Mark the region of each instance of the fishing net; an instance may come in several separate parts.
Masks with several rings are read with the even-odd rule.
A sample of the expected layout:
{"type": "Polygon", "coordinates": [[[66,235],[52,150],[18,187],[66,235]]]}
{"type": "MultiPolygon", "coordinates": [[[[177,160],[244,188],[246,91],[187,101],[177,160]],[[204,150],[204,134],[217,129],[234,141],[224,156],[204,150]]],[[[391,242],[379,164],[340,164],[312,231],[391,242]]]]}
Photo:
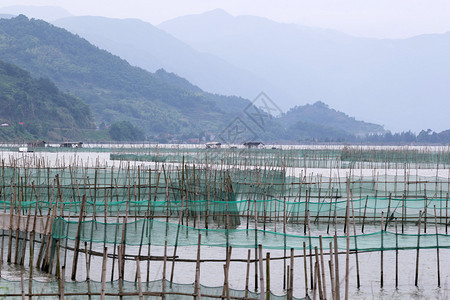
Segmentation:
{"type": "MultiPolygon", "coordinates": [[[[195,292],[195,284],[187,284],[171,283],[165,280],[165,290],[165,299],[192,299],[195,292]],[[181,293],[179,294],[169,294],[171,293],[181,293]],[[179,295],[181,294],[191,294],[189,295],[179,295]]],[[[42,294],[46,294],[45,299],[59,299],[59,295],[60,289],[57,281],[44,282],[36,280],[32,280],[32,293],[37,295],[42,294]]],[[[64,290],[65,298],[72,299],[78,299],[82,296],[87,297],[88,285],[86,281],[78,282],[71,282],[64,282],[64,290]]],[[[0,283],[0,297],[3,295],[15,295],[18,299],[22,294],[22,283],[19,281],[13,281],[1,278],[0,283]]],[[[214,297],[207,296],[220,296],[224,295],[224,290],[222,286],[218,287],[209,287],[200,284],[200,291],[202,295],[202,299],[218,299],[214,297]]],[[[156,281],[144,282],[141,283],[142,292],[161,293],[163,289],[163,280],[154,280],[156,281]]],[[[132,293],[135,295],[129,296],[124,296],[123,299],[137,299],[138,283],[124,280],[122,288],[123,293],[132,293]]],[[[110,281],[105,283],[106,298],[116,297],[120,291],[119,286],[119,282],[117,281],[110,281]]],[[[90,281],[90,289],[93,299],[100,299],[100,295],[102,291],[101,282],[90,281]]],[[[245,290],[239,290],[230,288],[230,296],[240,298],[244,298],[245,294],[245,290]]],[[[248,298],[253,298],[258,299],[261,295],[258,293],[248,291],[248,298]]],[[[286,295],[277,295],[270,293],[271,299],[287,299],[286,295]]],[[[23,285],[25,293],[29,292],[30,281],[26,279],[23,285]]],[[[144,296],[145,299],[161,299],[161,296],[153,295],[155,296],[144,296]]],[[[298,298],[294,297],[293,299],[306,299],[304,298],[298,298]]]]}
{"type": "Polygon", "coordinates": [[[402,168],[402,165],[415,166],[422,168],[435,167],[439,164],[443,167],[450,165],[450,153],[446,150],[431,151],[426,149],[406,149],[399,148],[385,149],[354,147],[347,147],[332,149],[250,149],[233,148],[213,149],[189,148],[152,148],[141,150],[125,153],[113,153],[109,156],[111,160],[142,161],[158,162],[162,161],[176,163],[208,163],[234,165],[269,166],[302,168],[306,167],[311,168],[353,168],[357,167],[372,168],[376,167],[395,168],[402,168]]]}
{"type": "MultiPolygon", "coordinates": [[[[201,229],[150,219],[143,219],[132,222],[122,223],[104,223],[92,220],[81,222],[78,229],[78,222],[57,218],[53,224],[53,238],[75,240],[78,231],[80,241],[99,243],[136,245],[147,245],[164,246],[166,240],[169,246],[197,246],[197,235],[202,234],[202,246],[246,248],[257,248],[260,243],[265,249],[284,249],[288,248],[303,249],[303,241],[308,248],[319,247],[319,237],[315,236],[288,234],[258,229],[201,229]]],[[[404,234],[384,231],[350,236],[350,250],[369,251],[427,248],[450,248],[450,235],[442,234],[404,234]]],[[[338,236],[338,248],[346,250],[346,236],[338,236]]],[[[324,235],[322,241],[326,244],[333,241],[334,236],[324,235]]]]}

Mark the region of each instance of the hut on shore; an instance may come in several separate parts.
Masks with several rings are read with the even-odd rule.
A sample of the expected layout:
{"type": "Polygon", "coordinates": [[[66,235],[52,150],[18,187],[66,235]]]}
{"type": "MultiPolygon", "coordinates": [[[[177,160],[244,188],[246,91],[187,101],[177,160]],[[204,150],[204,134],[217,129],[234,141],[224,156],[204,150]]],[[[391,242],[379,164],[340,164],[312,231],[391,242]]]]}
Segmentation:
{"type": "Polygon", "coordinates": [[[62,148],[81,148],[83,147],[83,143],[81,142],[63,142],[65,143],[61,143],[60,146],[62,148]]]}
{"type": "Polygon", "coordinates": [[[27,146],[30,147],[35,148],[39,148],[46,147],[47,145],[47,143],[45,141],[41,140],[34,140],[36,141],[31,141],[27,143],[27,146]]]}
{"type": "Polygon", "coordinates": [[[264,148],[264,143],[260,142],[246,142],[243,144],[246,148],[250,149],[254,148],[255,149],[260,149],[264,148]]]}
{"type": "Polygon", "coordinates": [[[221,143],[219,142],[209,142],[205,144],[206,148],[209,149],[217,149],[221,148],[221,143]]]}

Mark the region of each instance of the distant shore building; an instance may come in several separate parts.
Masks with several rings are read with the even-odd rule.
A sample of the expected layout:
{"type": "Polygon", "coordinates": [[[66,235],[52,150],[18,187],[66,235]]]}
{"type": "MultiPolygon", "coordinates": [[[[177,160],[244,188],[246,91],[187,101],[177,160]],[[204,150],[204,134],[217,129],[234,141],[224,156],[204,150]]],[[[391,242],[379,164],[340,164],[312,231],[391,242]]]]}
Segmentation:
{"type": "Polygon", "coordinates": [[[62,148],[81,148],[83,147],[83,143],[81,142],[63,142],[65,143],[61,143],[60,146],[62,148]]]}
{"type": "Polygon", "coordinates": [[[205,144],[206,148],[209,149],[217,149],[221,148],[221,143],[219,142],[209,142],[205,144]]]}
{"type": "Polygon", "coordinates": [[[18,152],[34,152],[31,150],[29,150],[27,146],[22,146],[18,148],[18,152]]]}
{"type": "Polygon", "coordinates": [[[264,144],[261,142],[245,142],[243,145],[249,149],[253,149],[251,148],[258,149],[262,149],[264,148],[264,144]]]}
{"type": "Polygon", "coordinates": [[[46,147],[47,143],[45,141],[39,140],[35,140],[37,141],[31,141],[27,143],[28,148],[29,147],[36,148],[41,148],[46,147]]]}

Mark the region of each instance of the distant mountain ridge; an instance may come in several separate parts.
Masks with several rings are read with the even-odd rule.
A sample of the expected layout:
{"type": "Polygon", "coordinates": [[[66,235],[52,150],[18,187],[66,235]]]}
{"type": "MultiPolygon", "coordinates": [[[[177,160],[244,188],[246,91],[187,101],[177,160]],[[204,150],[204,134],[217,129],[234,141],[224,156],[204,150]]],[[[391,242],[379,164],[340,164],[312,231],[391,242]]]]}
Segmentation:
{"type": "MultiPolygon", "coordinates": [[[[272,96],[282,108],[291,107],[321,100],[335,108],[363,120],[384,124],[386,128],[397,131],[411,129],[417,131],[425,127],[443,130],[450,126],[446,110],[450,88],[450,33],[420,36],[401,40],[358,38],[334,31],[289,24],[278,23],[267,19],[253,16],[232,16],[222,10],[215,10],[201,14],[179,17],[162,23],[158,27],[166,31],[199,51],[213,54],[262,78],[286,93],[287,97],[272,96]]],[[[266,92],[273,95],[269,87],[266,92]]]]}
{"type": "Polygon", "coordinates": [[[46,77],[55,82],[59,88],[83,99],[91,108],[98,123],[104,122],[107,124],[119,120],[129,121],[139,126],[147,135],[168,134],[175,134],[179,136],[196,136],[202,131],[216,133],[231,121],[233,109],[224,112],[219,106],[226,107],[221,103],[230,99],[245,107],[250,101],[237,97],[228,97],[206,93],[179,77],[161,70],[155,74],[133,66],[122,59],[92,45],[85,40],[67,31],[40,20],[30,19],[22,15],[12,19],[0,19],[0,59],[13,63],[27,70],[35,77],[46,77]]]}
{"type": "MultiPolygon", "coordinates": [[[[294,141],[317,138],[332,141],[337,139],[331,135],[339,133],[339,140],[351,138],[352,134],[343,124],[342,130],[334,128],[336,124],[320,123],[313,123],[315,117],[306,122],[306,115],[295,117],[295,113],[288,113],[282,118],[268,118],[264,128],[254,125],[246,110],[252,106],[250,101],[240,97],[226,96],[204,92],[201,88],[178,76],[160,69],[153,73],[132,66],[122,59],[92,45],[85,40],[67,31],[40,20],[28,19],[24,15],[11,19],[0,19],[0,59],[16,64],[27,70],[35,77],[45,77],[55,82],[58,87],[84,100],[91,108],[98,124],[102,123],[109,124],[118,121],[129,121],[136,125],[150,138],[156,136],[171,137],[170,141],[182,141],[190,138],[205,139],[216,139],[228,130],[232,129],[236,120],[246,125],[250,130],[244,138],[250,138],[273,142],[294,141]],[[293,125],[287,127],[283,125],[284,121],[293,125]]],[[[329,109],[325,104],[320,107],[323,113],[334,118],[333,114],[341,117],[344,124],[348,116],[329,109]]],[[[355,126],[365,125],[350,118],[355,126]]]]}
{"type": "Polygon", "coordinates": [[[261,79],[257,75],[233,65],[214,55],[197,51],[188,45],[149,23],[134,19],[119,19],[91,16],[75,16],[52,21],[54,25],[64,28],[86,39],[93,44],[123,58],[133,65],[138,66],[152,72],[162,68],[169,72],[173,72],[199,86],[205,91],[227,95],[237,95],[251,99],[261,91],[269,87],[276,89],[268,82],[261,79]]]}

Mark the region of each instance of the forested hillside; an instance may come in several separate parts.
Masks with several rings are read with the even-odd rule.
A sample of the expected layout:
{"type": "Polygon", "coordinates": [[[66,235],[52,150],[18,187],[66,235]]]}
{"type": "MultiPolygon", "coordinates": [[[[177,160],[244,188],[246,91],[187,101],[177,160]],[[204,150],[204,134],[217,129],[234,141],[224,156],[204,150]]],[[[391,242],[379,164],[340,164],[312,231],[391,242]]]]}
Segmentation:
{"type": "Polygon", "coordinates": [[[382,133],[385,131],[382,126],[375,124],[359,121],[352,117],[350,117],[344,113],[332,109],[324,103],[319,101],[313,104],[309,104],[302,106],[296,106],[283,115],[280,120],[287,129],[299,121],[311,123],[324,127],[329,127],[339,131],[344,132],[348,135],[356,135],[363,136],[367,134],[377,134],[382,133]]]}
{"type": "MultiPolygon", "coordinates": [[[[264,110],[258,109],[262,103],[255,103],[254,107],[249,100],[234,96],[224,96],[205,92],[199,87],[192,84],[186,79],[160,69],[153,73],[131,65],[126,61],[93,45],[76,35],[41,20],[29,19],[22,15],[11,19],[0,19],[0,59],[15,64],[28,71],[35,78],[49,78],[39,80],[49,84],[57,91],[55,85],[61,90],[79,98],[91,108],[97,126],[104,128],[114,124],[127,124],[127,126],[113,126],[114,130],[135,126],[138,133],[133,139],[155,140],[162,142],[181,142],[193,139],[203,141],[214,139],[227,143],[238,143],[247,140],[261,140],[267,142],[296,142],[304,140],[325,140],[334,141],[352,138],[354,134],[364,134],[383,131],[382,126],[356,121],[344,114],[328,108],[325,104],[300,107],[294,109],[278,118],[270,117],[264,110]],[[231,136],[237,132],[241,135],[238,138],[231,136]]],[[[86,127],[92,127],[92,117],[84,105],[86,114],[86,127]]],[[[130,130],[116,130],[119,134],[115,139],[127,140],[123,133],[130,130]]],[[[74,108],[82,107],[82,102],[78,100],[77,104],[74,108]]],[[[56,122],[53,128],[63,128],[56,122]]],[[[75,111],[73,118],[78,120],[79,117],[75,111]]]]}
{"type": "Polygon", "coordinates": [[[81,98],[91,107],[98,124],[103,123],[110,124],[118,120],[126,120],[136,124],[148,134],[175,133],[187,134],[209,128],[213,131],[218,129],[227,119],[226,114],[217,107],[212,95],[207,96],[199,89],[187,89],[178,78],[170,78],[163,72],[154,74],[133,66],[124,60],[92,45],[82,38],[40,20],[29,19],[22,15],[15,18],[0,20],[0,59],[13,63],[29,71],[33,76],[49,78],[61,89],[81,98]]]}
{"type": "Polygon", "coordinates": [[[50,80],[42,78],[38,79],[32,78],[28,72],[21,69],[16,66],[0,61],[0,123],[4,125],[0,129],[0,141],[6,141],[41,138],[44,139],[59,140],[63,137],[70,138],[75,138],[83,136],[83,130],[95,128],[92,115],[89,107],[79,99],[61,92],[50,80]]]}

